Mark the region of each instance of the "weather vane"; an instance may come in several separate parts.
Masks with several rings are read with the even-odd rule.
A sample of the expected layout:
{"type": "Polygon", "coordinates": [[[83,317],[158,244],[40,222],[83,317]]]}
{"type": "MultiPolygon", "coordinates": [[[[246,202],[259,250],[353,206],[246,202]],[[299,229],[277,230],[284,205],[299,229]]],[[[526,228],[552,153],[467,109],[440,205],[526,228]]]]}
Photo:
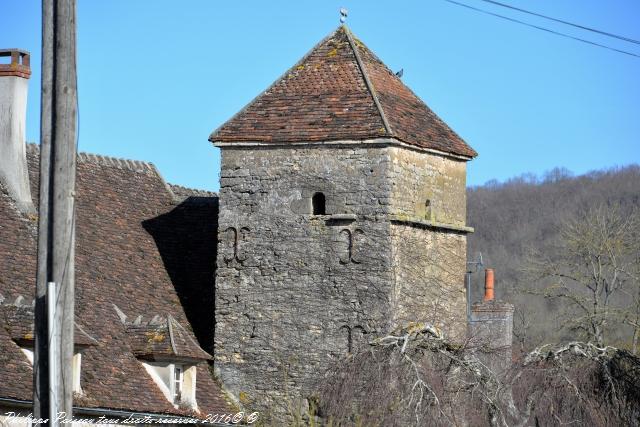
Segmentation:
{"type": "Polygon", "coordinates": [[[340,8],[340,21],[343,25],[346,22],[348,11],[347,9],[343,7],[344,8],[340,8]]]}

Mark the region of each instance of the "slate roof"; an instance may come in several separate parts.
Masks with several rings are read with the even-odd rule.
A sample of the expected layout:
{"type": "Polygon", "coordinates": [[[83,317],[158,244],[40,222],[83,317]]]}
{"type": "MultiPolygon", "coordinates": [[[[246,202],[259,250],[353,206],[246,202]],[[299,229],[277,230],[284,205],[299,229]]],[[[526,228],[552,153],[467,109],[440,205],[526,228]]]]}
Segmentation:
{"type": "Polygon", "coordinates": [[[419,98],[372,52],[343,25],[317,45],[285,74],[237,114],[212,133],[209,140],[215,143],[251,142],[274,143],[313,142],[344,140],[361,140],[381,138],[392,138],[411,145],[472,158],[478,154],[452,130],[419,98]]]}
{"type": "MultiPolygon", "coordinates": [[[[84,350],[82,359],[81,386],[84,394],[77,404],[90,407],[184,415],[183,409],[174,409],[136,358],[138,343],[132,340],[120,315],[146,323],[155,318],[170,316],[180,354],[199,361],[198,366],[196,399],[201,413],[229,412],[230,408],[209,370],[208,355],[201,347],[212,341],[214,272],[217,213],[217,196],[200,195],[198,203],[193,203],[188,193],[177,197],[151,164],[79,153],[77,165],[76,248],[76,324],[86,335],[98,341],[84,350]]],[[[31,401],[32,369],[12,335],[30,333],[25,328],[27,310],[8,307],[18,299],[28,307],[32,302],[35,287],[37,218],[21,214],[0,183],[0,307],[3,311],[0,321],[0,396],[31,401]]],[[[38,189],[38,146],[27,145],[27,157],[32,189],[38,189]]]]}

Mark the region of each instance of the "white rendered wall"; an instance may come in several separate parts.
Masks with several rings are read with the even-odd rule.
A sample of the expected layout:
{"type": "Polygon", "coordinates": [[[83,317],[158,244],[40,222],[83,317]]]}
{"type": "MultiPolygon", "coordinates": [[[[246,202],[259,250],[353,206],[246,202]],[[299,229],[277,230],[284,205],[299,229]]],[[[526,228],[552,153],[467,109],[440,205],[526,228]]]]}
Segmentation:
{"type": "Polygon", "coordinates": [[[31,196],[25,154],[25,142],[26,111],[28,87],[28,79],[15,76],[0,76],[0,181],[5,187],[22,212],[29,213],[35,213],[31,196]]]}

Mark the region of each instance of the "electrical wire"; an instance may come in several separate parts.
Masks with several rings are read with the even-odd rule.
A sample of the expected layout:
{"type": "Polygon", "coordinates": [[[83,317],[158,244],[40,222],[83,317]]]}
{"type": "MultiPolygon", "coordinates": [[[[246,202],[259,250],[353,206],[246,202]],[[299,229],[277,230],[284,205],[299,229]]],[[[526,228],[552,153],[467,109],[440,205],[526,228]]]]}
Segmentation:
{"type": "Polygon", "coordinates": [[[640,44],[640,40],[630,38],[599,30],[594,28],[581,25],[555,18],[545,15],[523,9],[493,0],[480,0],[485,2],[518,11],[524,13],[571,26],[603,35],[633,43],[640,44]]]}
{"type": "Polygon", "coordinates": [[[498,14],[472,6],[452,0],[443,0],[446,2],[469,9],[474,11],[493,16],[523,25],[543,31],[563,37],[571,39],[595,46],[631,56],[638,58],[640,58],[640,55],[630,52],[580,38],[542,27],[532,24],[513,18],[498,14]]]}

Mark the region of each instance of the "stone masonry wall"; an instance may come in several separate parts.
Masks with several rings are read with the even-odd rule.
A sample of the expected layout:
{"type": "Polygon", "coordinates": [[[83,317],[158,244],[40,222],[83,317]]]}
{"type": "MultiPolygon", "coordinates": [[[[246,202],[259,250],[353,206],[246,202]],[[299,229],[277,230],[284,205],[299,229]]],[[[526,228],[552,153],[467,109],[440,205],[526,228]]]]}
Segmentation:
{"type": "Polygon", "coordinates": [[[390,185],[386,175],[389,165],[388,148],[306,147],[297,148],[222,149],[222,156],[216,298],[215,364],[217,372],[227,389],[250,409],[284,411],[290,405],[297,406],[296,396],[308,396],[316,380],[339,359],[354,351],[373,334],[387,327],[390,317],[389,299],[392,280],[389,225],[387,219],[390,185]],[[326,197],[326,215],[312,215],[311,197],[321,191],[326,197]]]}
{"type": "Polygon", "coordinates": [[[420,207],[426,196],[435,202],[438,221],[464,224],[464,163],[390,146],[307,146],[269,147],[224,147],[222,153],[216,294],[215,368],[223,384],[247,409],[273,411],[278,414],[298,410],[300,397],[308,397],[323,374],[348,353],[353,353],[371,338],[404,321],[431,321],[449,332],[460,329],[451,323],[465,318],[463,278],[465,257],[465,237],[458,233],[391,222],[391,215],[403,215],[408,218],[425,217],[420,207]],[[312,196],[321,191],[326,198],[326,215],[312,215],[312,196]]]}
{"type": "Polygon", "coordinates": [[[426,226],[424,222],[433,222],[464,226],[466,217],[466,162],[441,156],[430,155],[393,146],[390,150],[391,160],[390,179],[392,183],[390,213],[403,222],[394,222],[391,227],[395,287],[393,297],[395,322],[400,325],[410,321],[426,321],[434,324],[455,340],[463,340],[466,333],[466,297],[464,285],[464,274],[466,270],[466,236],[461,232],[426,226]]]}
{"type": "Polygon", "coordinates": [[[433,230],[422,227],[394,223],[391,227],[394,275],[393,309],[395,324],[404,325],[408,322],[427,322],[435,325],[451,339],[455,341],[463,340],[466,333],[466,297],[464,283],[466,244],[466,237],[458,233],[433,230]]]}
{"type": "Polygon", "coordinates": [[[414,218],[440,222],[449,224],[464,225],[466,220],[466,162],[446,157],[429,154],[399,147],[390,147],[389,152],[391,159],[389,176],[392,183],[391,204],[391,210],[393,214],[404,216],[408,219],[414,218]]]}
{"type": "Polygon", "coordinates": [[[512,340],[514,307],[511,303],[495,300],[474,303],[471,309],[471,317],[468,327],[469,346],[485,365],[495,373],[499,374],[510,368],[512,361],[512,340]]]}

